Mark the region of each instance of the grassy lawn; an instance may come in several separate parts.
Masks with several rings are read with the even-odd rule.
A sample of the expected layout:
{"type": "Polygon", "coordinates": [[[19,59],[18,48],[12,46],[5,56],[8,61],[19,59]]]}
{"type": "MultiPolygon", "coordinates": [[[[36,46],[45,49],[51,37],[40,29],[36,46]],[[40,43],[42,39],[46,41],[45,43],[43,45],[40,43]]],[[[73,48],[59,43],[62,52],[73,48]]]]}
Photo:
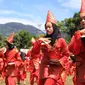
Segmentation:
{"type": "MultiPolygon", "coordinates": [[[[66,80],[65,85],[73,85],[72,78],[72,76],[69,77],[69,75],[66,80]]],[[[30,85],[29,82],[29,73],[26,74],[28,74],[26,80],[25,79],[26,84],[25,85],[30,85]]],[[[0,80],[0,85],[5,85],[4,80],[2,80],[1,82],[0,80]]],[[[22,81],[20,85],[24,85],[24,84],[22,81]]],[[[34,84],[36,85],[36,83],[34,84]]],[[[17,83],[16,85],[18,85],[17,83]]]]}
{"type": "Polygon", "coordinates": [[[72,76],[69,77],[69,75],[66,80],[65,85],[73,85],[72,78],[72,76]]]}

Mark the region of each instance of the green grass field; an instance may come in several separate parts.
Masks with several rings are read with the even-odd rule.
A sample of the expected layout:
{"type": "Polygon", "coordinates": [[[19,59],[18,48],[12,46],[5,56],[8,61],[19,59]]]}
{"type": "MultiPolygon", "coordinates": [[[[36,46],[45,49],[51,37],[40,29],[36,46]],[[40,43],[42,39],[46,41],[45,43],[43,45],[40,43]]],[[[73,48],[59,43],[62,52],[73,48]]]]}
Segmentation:
{"type": "MultiPolygon", "coordinates": [[[[68,76],[66,80],[65,85],[73,85],[72,78],[72,76],[68,76]]],[[[25,85],[30,85],[29,82],[29,73],[27,73],[27,77],[25,81],[26,84],[25,85]]],[[[5,85],[5,83],[3,79],[1,82],[0,80],[0,85],[5,85]]],[[[22,82],[21,81],[20,85],[24,85],[24,83],[22,82]]],[[[36,82],[35,85],[37,85],[36,82]]],[[[18,85],[17,83],[16,85],[18,85]]]]}

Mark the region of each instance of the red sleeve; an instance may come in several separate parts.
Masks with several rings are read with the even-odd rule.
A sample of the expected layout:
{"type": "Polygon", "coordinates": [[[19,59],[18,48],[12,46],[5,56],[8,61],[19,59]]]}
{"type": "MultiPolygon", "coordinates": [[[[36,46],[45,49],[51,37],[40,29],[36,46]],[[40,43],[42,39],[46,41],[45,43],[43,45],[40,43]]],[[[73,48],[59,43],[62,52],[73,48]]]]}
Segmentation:
{"type": "Polygon", "coordinates": [[[80,46],[80,41],[81,43],[80,39],[81,35],[79,31],[75,32],[71,40],[71,41],[68,46],[69,51],[75,54],[77,49],[77,51],[79,50],[77,48],[80,46]]]}
{"type": "Polygon", "coordinates": [[[73,36],[70,43],[69,43],[68,47],[69,51],[73,53],[73,49],[74,45],[75,37],[73,36]]]}
{"type": "Polygon", "coordinates": [[[41,43],[43,41],[37,40],[34,44],[33,48],[32,49],[32,53],[36,54],[40,53],[40,49],[41,43]]]}
{"type": "Polygon", "coordinates": [[[3,58],[4,56],[4,54],[1,50],[0,52],[0,58],[3,58]]]}
{"type": "Polygon", "coordinates": [[[31,52],[29,49],[26,55],[28,58],[30,56],[31,52]]]}
{"type": "Polygon", "coordinates": [[[19,59],[21,59],[20,54],[20,52],[17,52],[16,54],[16,58],[19,59]]]}
{"type": "Polygon", "coordinates": [[[22,64],[22,61],[20,56],[20,52],[18,51],[16,54],[16,58],[17,58],[15,62],[15,66],[18,67],[22,64]]]}

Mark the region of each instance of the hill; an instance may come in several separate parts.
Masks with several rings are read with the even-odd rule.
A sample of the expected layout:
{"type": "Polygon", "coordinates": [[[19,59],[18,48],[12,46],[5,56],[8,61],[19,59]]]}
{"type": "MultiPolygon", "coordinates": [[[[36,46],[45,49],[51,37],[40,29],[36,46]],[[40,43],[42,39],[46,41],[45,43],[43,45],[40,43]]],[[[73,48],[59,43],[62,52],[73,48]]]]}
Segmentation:
{"type": "Polygon", "coordinates": [[[43,34],[43,32],[37,28],[31,25],[25,25],[21,23],[13,22],[9,22],[11,23],[0,24],[0,32],[2,35],[3,36],[9,35],[11,32],[17,33],[19,31],[24,30],[28,31],[31,35],[36,35],[43,34]]]}

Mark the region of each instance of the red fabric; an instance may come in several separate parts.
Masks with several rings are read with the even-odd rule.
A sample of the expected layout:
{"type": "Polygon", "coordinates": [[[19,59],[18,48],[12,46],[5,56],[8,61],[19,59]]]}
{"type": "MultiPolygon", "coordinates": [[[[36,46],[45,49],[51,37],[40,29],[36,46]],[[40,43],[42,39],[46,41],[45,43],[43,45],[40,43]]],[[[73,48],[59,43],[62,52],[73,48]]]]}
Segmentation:
{"type": "Polygon", "coordinates": [[[17,52],[19,51],[15,48],[11,50],[7,50],[5,54],[6,62],[7,63],[13,62],[16,66],[20,66],[22,62],[20,59],[20,52],[17,52]]]}
{"type": "Polygon", "coordinates": [[[32,49],[32,52],[30,53],[39,54],[40,53],[40,46],[42,41],[38,40],[35,41],[35,43],[32,49]],[[37,49],[36,48],[37,48],[37,49]],[[36,50],[35,50],[36,49],[36,50]]]}
{"type": "Polygon", "coordinates": [[[26,72],[24,71],[21,75],[21,77],[20,77],[23,82],[26,78],[26,72]]]}
{"type": "Polygon", "coordinates": [[[85,77],[84,79],[85,73],[85,44],[83,43],[82,42],[80,37],[78,37],[78,33],[74,34],[70,43],[68,47],[70,52],[71,52],[75,55],[76,63],[76,81],[81,82],[85,82],[85,77]]]}
{"type": "Polygon", "coordinates": [[[39,84],[39,60],[38,58],[38,63],[37,61],[36,63],[37,59],[33,59],[31,60],[32,62],[30,65],[31,69],[30,70],[30,84],[33,85],[34,83],[34,78],[36,78],[36,83],[39,84]],[[34,62],[34,60],[35,60],[35,61],[34,62]]]}
{"type": "Polygon", "coordinates": [[[47,22],[51,22],[55,24],[56,24],[56,21],[54,17],[50,11],[48,11],[46,22],[47,24],[47,22]]]}
{"type": "Polygon", "coordinates": [[[73,80],[73,84],[76,85],[76,76],[74,76],[72,80],[73,80]]]}
{"type": "Polygon", "coordinates": [[[55,79],[51,78],[47,78],[44,84],[45,85],[64,85],[64,84],[61,79],[60,79],[56,81],[55,79]]]}
{"type": "Polygon", "coordinates": [[[4,59],[3,61],[4,57],[4,55],[0,50],[0,75],[2,73],[4,65],[4,59]]]}
{"type": "Polygon", "coordinates": [[[15,65],[8,65],[5,70],[5,76],[16,76],[17,75],[17,71],[15,67],[15,65]]]}
{"type": "Polygon", "coordinates": [[[54,59],[58,60],[60,57],[58,56],[60,56],[58,52],[55,51],[55,48],[54,50],[50,50],[48,53],[48,55],[50,59],[54,59]]]}
{"type": "Polygon", "coordinates": [[[18,67],[17,66],[17,70],[18,74],[17,72],[17,77],[18,81],[22,80],[23,82],[26,78],[26,64],[24,60],[21,65],[18,67]]]}
{"type": "Polygon", "coordinates": [[[4,56],[4,54],[1,50],[0,52],[0,58],[3,58],[4,56]]]}
{"type": "Polygon", "coordinates": [[[29,57],[26,57],[26,62],[25,63],[26,67],[26,71],[30,72],[28,71],[30,71],[29,66],[30,68],[30,61],[29,57]]]}
{"type": "Polygon", "coordinates": [[[34,72],[30,73],[30,85],[33,85],[34,83],[34,77],[35,77],[33,73],[34,72]]]}
{"type": "Polygon", "coordinates": [[[37,85],[39,85],[39,70],[34,71],[36,70],[31,70],[30,75],[30,85],[34,85],[34,80],[36,77],[36,81],[37,85]]]}
{"type": "Polygon", "coordinates": [[[6,61],[5,74],[5,78],[6,76],[5,82],[6,80],[6,85],[16,85],[16,83],[15,79],[17,75],[17,69],[16,65],[17,67],[16,62],[18,61],[19,63],[20,58],[20,54],[17,50],[16,48],[15,48],[11,50],[7,50],[4,57],[6,58],[5,63],[6,61]],[[10,64],[11,63],[13,64],[10,64]]]}
{"type": "Polygon", "coordinates": [[[74,85],[85,85],[85,83],[83,82],[78,82],[74,85]]]}
{"type": "Polygon", "coordinates": [[[39,63],[42,55],[40,51],[40,47],[41,41],[37,42],[39,41],[36,40],[33,47],[31,51],[31,56],[30,65],[29,69],[30,67],[30,84],[33,85],[34,83],[34,78],[36,78],[36,81],[38,85],[39,83],[39,66],[40,68],[39,63]],[[37,50],[34,49],[38,48],[37,49],[37,50]]]}
{"type": "Polygon", "coordinates": [[[4,63],[4,59],[3,61],[4,57],[4,55],[0,50],[0,71],[4,70],[3,69],[4,63]]]}
{"type": "Polygon", "coordinates": [[[3,59],[0,58],[0,71],[2,71],[4,66],[4,62],[3,59]]]}
{"type": "Polygon", "coordinates": [[[16,85],[16,81],[15,77],[7,76],[9,77],[6,77],[5,81],[6,85],[16,85]]]}
{"type": "Polygon", "coordinates": [[[15,61],[15,66],[18,67],[21,65],[22,65],[23,62],[20,58],[20,52],[17,52],[15,56],[16,61],[15,59],[14,63],[15,61]]]}
{"type": "Polygon", "coordinates": [[[76,31],[71,40],[71,41],[68,46],[69,51],[76,55],[80,53],[80,49],[79,49],[81,45],[82,44],[80,38],[81,36],[78,30],[77,33],[76,31]],[[76,49],[77,49],[77,50],[76,51],[76,49]]]}
{"type": "Polygon", "coordinates": [[[5,57],[7,62],[11,62],[16,61],[16,59],[20,56],[15,55],[17,54],[17,50],[15,48],[11,50],[7,50],[5,54],[5,57]]]}
{"type": "Polygon", "coordinates": [[[57,85],[55,80],[51,78],[48,78],[45,83],[44,85],[57,85]]]}
{"type": "Polygon", "coordinates": [[[4,66],[5,62],[5,60],[3,50],[3,48],[1,48],[0,51],[0,72],[1,78],[4,78],[5,77],[4,68],[5,64],[4,66]]]}
{"type": "Polygon", "coordinates": [[[16,85],[16,75],[17,71],[14,65],[10,65],[12,66],[7,66],[6,70],[4,71],[6,71],[5,76],[6,76],[5,81],[6,85],[16,85]]]}
{"type": "Polygon", "coordinates": [[[7,40],[9,43],[13,43],[14,31],[9,37],[7,40]]]}
{"type": "Polygon", "coordinates": [[[18,68],[17,70],[17,74],[16,79],[17,77],[17,82],[24,81],[26,78],[26,72],[23,68],[22,66],[22,69],[18,68]]]}
{"type": "Polygon", "coordinates": [[[31,53],[31,51],[29,49],[26,56],[29,57],[30,57],[31,53]]]}
{"type": "Polygon", "coordinates": [[[17,61],[19,60],[15,61],[15,65],[16,67],[20,67],[20,66],[22,63],[22,61],[17,61]]]}
{"type": "MultiPolygon", "coordinates": [[[[58,38],[53,47],[53,49],[51,49],[47,47],[48,45],[45,46],[45,45],[42,46],[38,41],[35,43],[32,51],[33,54],[38,55],[36,54],[40,52],[41,49],[43,53],[44,54],[42,58],[42,60],[40,66],[40,82],[41,82],[43,78],[45,78],[44,73],[45,73],[45,69],[49,63],[49,59],[56,59],[60,60],[61,58],[68,57],[69,56],[69,52],[67,48],[67,45],[64,39],[63,38],[59,38],[59,40],[58,38]],[[55,51],[55,54],[57,51],[58,54],[58,58],[57,56],[53,57],[54,53],[53,55],[53,51],[55,51]],[[36,51],[37,48],[37,53],[36,51]],[[50,53],[51,51],[52,53],[50,53]]],[[[60,65],[61,66],[55,67],[56,66],[50,67],[50,71],[48,68],[49,72],[48,70],[50,76],[51,73],[52,74],[56,75],[56,76],[60,74],[61,74],[61,73],[63,69],[64,68],[60,65]]],[[[44,82],[45,81],[42,82],[43,84],[44,82]]],[[[59,78],[61,77],[60,75],[59,78]]],[[[63,82],[62,80],[61,82],[63,82]]],[[[38,84],[40,85],[42,84],[38,84]]]]}
{"type": "Polygon", "coordinates": [[[80,16],[85,16],[85,0],[81,0],[81,7],[80,12],[80,16]]]}

